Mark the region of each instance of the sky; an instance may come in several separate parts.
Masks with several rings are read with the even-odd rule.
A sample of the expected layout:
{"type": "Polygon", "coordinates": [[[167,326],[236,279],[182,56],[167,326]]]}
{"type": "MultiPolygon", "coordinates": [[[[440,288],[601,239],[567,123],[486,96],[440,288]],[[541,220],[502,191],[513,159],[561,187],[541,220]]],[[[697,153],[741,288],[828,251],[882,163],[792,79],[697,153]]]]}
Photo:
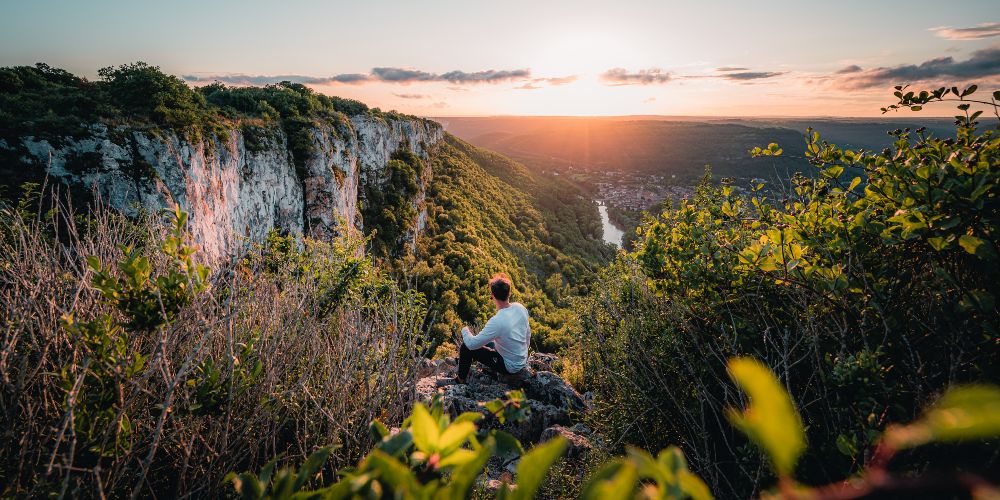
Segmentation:
{"type": "MultiPolygon", "coordinates": [[[[235,85],[264,84],[287,80],[304,83],[322,93],[357,99],[376,107],[424,116],[560,115],[875,116],[892,100],[892,85],[911,84],[922,89],[976,83],[989,92],[1000,88],[1000,0],[905,1],[667,1],[510,0],[334,1],[158,1],[0,0],[0,66],[46,63],[94,79],[99,68],[142,60],[197,85],[217,81],[235,85]]],[[[925,114],[952,115],[953,106],[927,107],[925,114]]]]}

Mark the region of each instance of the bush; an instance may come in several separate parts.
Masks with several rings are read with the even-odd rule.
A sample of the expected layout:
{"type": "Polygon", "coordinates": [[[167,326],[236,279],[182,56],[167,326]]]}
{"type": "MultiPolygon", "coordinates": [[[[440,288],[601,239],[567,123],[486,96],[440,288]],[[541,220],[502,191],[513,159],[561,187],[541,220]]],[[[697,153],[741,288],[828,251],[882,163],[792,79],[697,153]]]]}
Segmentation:
{"type": "MultiPolygon", "coordinates": [[[[873,439],[889,420],[906,421],[937,393],[956,383],[1000,379],[996,298],[1000,292],[1000,269],[997,258],[1000,211],[1000,144],[994,131],[979,132],[974,115],[960,116],[955,138],[935,138],[922,131],[894,130],[895,146],[880,152],[848,151],[822,141],[817,133],[808,133],[805,160],[818,170],[816,178],[797,177],[784,199],[769,200],[756,184],[747,196],[737,196],[730,185],[703,182],[695,195],[643,227],[637,251],[621,258],[604,273],[585,309],[581,347],[585,362],[585,382],[598,394],[594,424],[616,440],[651,447],[680,442],[714,491],[744,498],[754,492],[767,471],[747,443],[722,423],[722,407],[737,400],[716,360],[748,354],[773,367],[800,406],[812,446],[799,465],[799,475],[810,482],[829,481],[858,470],[872,453],[873,439]]],[[[996,459],[988,452],[964,449],[935,455],[935,460],[978,471],[996,459]]],[[[903,457],[904,466],[919,469],[928,457],[916,454],[903,457]]],[[[754,149],[755,156],[781,155],[780,146],[754,149]]]]}
{"type": "Polygon", "coordinates": [[[128,118],[150,118],[156,123],[177,129],[183,129],[201,125],[210,117],[205,98],[199,93],[193,90],[182,80],[174,76],[165,74],[157,68],[142,62],[117,66],[99,69],[98,73],[102,80],[101,85],[111,104],[121,111],[128,118]]]}
{"type": "Polygon", "coordinates": [[[373,243],[372,250],[380,257],[396,256],[407,251],[404,244],[404,238],[408,232],[413,232],[412,238],[416,238],[417,210],[414,206],[421,185],[427,181],[424,161],[408,150],[401,149],[394,152],[385,167],[384,181],[380,184],[366,183],[361,211],[365,230],[373,234],[373,243]]]}
{"type": "Polygon", "coordinates": [[[409,408],[425,305],[420,295],[404,290],[357,252],[363,242],[345,236],[327,243],[274,236],[239,261],[211,272],[199,265],[180,213],[172,214],[166,227],[153,215],[134,222],[100,207],[80,218],[60,204],[40,215],[30,214],[30,203],[0,209],[0,372],[3,382],[0,392],[0,482],[3,496],[40,496],[51,493],[76,496],[183,495],[214,496],[226,471],[260,467],[276,453],[295,460],[324,445],[339,445],[330,456],[331,468],[353,462],[368,449],[373,439],[356,430],[375,417],[398,424],[409,408]]]}

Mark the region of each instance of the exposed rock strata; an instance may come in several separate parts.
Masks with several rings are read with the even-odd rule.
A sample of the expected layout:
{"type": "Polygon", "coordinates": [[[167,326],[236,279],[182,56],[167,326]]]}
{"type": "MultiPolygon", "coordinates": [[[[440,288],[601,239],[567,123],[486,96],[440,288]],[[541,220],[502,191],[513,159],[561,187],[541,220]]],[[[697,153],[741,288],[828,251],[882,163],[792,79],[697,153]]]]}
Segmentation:
{"type": "MultiPolygon", "coordinates": [[[[207,258],[214,259],[238,252],[249,241],[258,241],[272,229],[321,237],[331,236],[342,219],[349,227],[364,228],[358,208],[365,186],[376,187],[385,181],[385,167],[394,151],[407,148],[426,160],[432,147],[444,137],[439,124],[417,118],[388,119],[362,113],[340,123],[318,124],[309,133],[313,153],[307,158],[294,158],[281,127],[255,128],[251,134],[240,129],[202,140],[192,140],[171,131],[94,125],[88,137],[63,139],[56,144],[26,136],[18,145],[0,144],[19,153],[24,168],[44,170],[50,178],[74,189],[95,190],[103,202],[133,215],[139,210],[156,211],[177,204],[190,214],[191,232],[207,258]]],[[[411,203],[421,212],[425,185],[411,203]]]]}

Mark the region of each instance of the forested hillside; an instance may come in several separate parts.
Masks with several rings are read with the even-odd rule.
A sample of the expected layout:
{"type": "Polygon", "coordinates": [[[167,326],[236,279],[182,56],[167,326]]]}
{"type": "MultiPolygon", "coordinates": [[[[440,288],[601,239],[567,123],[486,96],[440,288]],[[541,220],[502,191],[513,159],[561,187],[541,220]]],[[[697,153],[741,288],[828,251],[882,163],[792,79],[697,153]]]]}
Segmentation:
{"type": "Polygon", "coordinates": [[[492,302],[487,291],[487,281],[495,272],[506,272],[514,279],[516,299],[531,309],[533,341],[535,349],[554,350],[564,346],[573,316],[569,308],[572,298],[586,294],[598,268],[607,258],[612,249],[594,234],[597,217],[595,205],[568,188],[559,197],[539,201],[552,187],[544,186],[520,165],[499,155],[475,148],[454,137],[448,137],[430,160],[433,177],[428,195],[426,225],[417,241],[415,253],[404,261],[418,288],[431,300],[434,339],[449,339],[464,324],[485,322],[492,313],[492,302]]]}

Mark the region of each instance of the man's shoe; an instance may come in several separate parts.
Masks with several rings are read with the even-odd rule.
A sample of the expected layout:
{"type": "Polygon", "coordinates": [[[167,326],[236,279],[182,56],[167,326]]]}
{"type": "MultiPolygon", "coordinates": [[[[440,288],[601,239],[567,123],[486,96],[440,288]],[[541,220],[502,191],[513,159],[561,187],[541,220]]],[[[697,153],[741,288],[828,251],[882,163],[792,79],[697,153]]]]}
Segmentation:
{"type": "Polygon", "coordinates": [[[535,375],[530,368],[526,367],[515,373],[509,374],[505,377],[507,384],[517,388],[521,388],[535,375]]]}
{"type": "Polygon", "coordinates": [[[436,387],[444,387],[461,384],[464,384],[464,381],[462,381],[457,377],[444,377],[438,378],[435,382],[436,387]]]}

